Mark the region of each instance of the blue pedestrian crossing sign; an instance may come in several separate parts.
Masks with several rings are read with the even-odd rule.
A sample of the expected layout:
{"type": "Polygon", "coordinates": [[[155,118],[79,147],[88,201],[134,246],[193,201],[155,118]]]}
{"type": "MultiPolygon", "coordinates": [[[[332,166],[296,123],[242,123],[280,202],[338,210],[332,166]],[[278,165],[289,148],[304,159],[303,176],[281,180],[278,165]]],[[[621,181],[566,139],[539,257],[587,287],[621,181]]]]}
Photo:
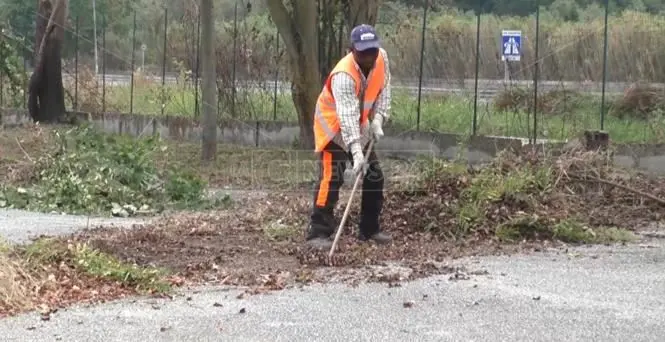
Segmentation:
{"type": "Polygon", "coordinates": [[[502,52],[502,61],[520,61],[521,53],[521,36],[522,38],[521,31],[517,30],[502,30],[502,42],[501,46],[502,52]]]}

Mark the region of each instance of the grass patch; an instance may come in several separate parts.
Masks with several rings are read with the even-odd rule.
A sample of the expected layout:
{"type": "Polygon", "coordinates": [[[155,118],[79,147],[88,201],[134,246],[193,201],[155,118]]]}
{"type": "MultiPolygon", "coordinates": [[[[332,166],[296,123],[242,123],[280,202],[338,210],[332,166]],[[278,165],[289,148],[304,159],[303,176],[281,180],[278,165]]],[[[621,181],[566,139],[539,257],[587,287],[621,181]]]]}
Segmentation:
{"type": "Polygon", "coordinates": [[[45,315],[53,310],[72,303],[113,299],[135,294],[166,294],[172,289],[172,283],[169,278],[170,274],[167,270],[150,267],[145,267],[120,261],[116,258],[80,242],[72,242],[51,238],[41,238],[27,245],[13,246],[4,245],[0,253],[0,317],[38,309],[45,315]]]}
{"type": "Polygon", "coordinates": [[[533,215],[523,215],[510,220],[496,228],[496,235],[501,241],[513,243],[525,240],[550,239],[555,239],[563,242],[577,244],[605,244],[627,242],[634,242],[637,238],[634,233],[626,229],[611,227],[613,228],[599,227],[591,228],[585,224],[574,219],[550,220],[533,215]]]}
{"type": "Polygon", "coordinates": [[[625,229],[614,227],[600,227],[595,229],[591,229],[584,224],[572,219],[568,219],[557,223],[554,227],[554,237],[562,241],[567,242],[598,243],[602,244],[606,243],[623,242],[631,242],[637,239],[633,232],[625,229]]]}
{"type": "MultiPolygon", "coordinates": [[[[553,90],[539,93],[537,112],[537,137],[558,140],[564,140],[578,137],[584,130],[600,128],[601,97],[569,90],[553,90]]],[[[623,95],[608,95],[606,102],[607,113],[605,115],[604,129],[611,135],[613,141],[623,143],[637,142],[650,143],[665,141],[665,130],[660,128],[665,120],[661,106],[644,107],[642,102],[632,99],[633,95],[627,93],[623,95]]],[[[533,135],[533,90],[526,88],[513,88],[503,92],[499,92],[490,103],[480,105],[477,113],[478,135],[485,135],[527,137],[533,135]]],[[[424,130],[464,134],[472,134],[473,108],[473,99],[454,96],[431,95],[422,101],[420,127],[424,130]]],[[[417,115],[414,97],[398,93],[393,101],[393,115],[396,126],[415,127],[417,120],[417,115]]],[[[652,102],[660,101],[654,94],[652,102]]]]}
{"type": "MultiPolygon", "coordinates": [[[[37,149],[40,154],[31,156],[22,148],[26,155],[22,163],[5,160],[5,166],[20,165],[20,175],[0,186],[0,207],[62,213],[110,215],[123,217],[161,212],[168,209],[202,208],[220,205],[220,201],[212,202],[205,197],[207,185],[197,174],[166,164],[159,165],[158,160],[168,159],[171,152],[166,145],[156,137],[136,138],[102,133],[89,126],[78,126],[73,128],[57,128],[49,132],[41,132],[43,147],[37,149]]],[[[19,140],[11,145],[21,146],[19,140]]]]}
{"type": "Polygon", "coordinates": [[[65,242],[61,240],[50,238],[43,238],[19,249],[18,254],[27,264],[37,267],[44,265],[67,265],[82,274],[98,279],[114,282],[135,290],[140,293],[160,293],[169,291],[171,287],[170,283],[164,280],[169,274],[166,270],[149,267],[145,267],[120,261],[114,257],[99,251],[82,242],[65,242]]]}
{"type": "MultiPolygon", "coordinates": [[[[495,235],[499,238],[500,241],[512,243],[518,242],[523,240],[550,239],[555,237],[551,230],[551,224],[545,221],[541,218],[534,215],[521,215],[499,225],[496,229],[495,235]]],[[[569,242],[577,242],[581,240],[571,241],[569,242]]]]}
{"type": "MultiPolygon", "coordinates": [[[[606,99],[605,130],[611,134],[613,141],[622,142],[665,142],[665,130],[658,128],[665,119],[665,92],[661,89],[639,84],[634,84],[621,95],[609,94],[606,99]]],[[[561,140],[574,137],[584,130],[600,128],[600,116],[601,100],[600,96],[571,90],[559,89],[540,94],[537,108],[539,137],[561,140]]],[[[505,118],[488,122],[495,127],[503,122],[508,124],[507,130],[515,132],[513,128],[517,127],[521,133],[508,135],[522,135],[533,130],[533,89],[513,87],[500,92],[493,100],[492,109],[496,115],[505,118]]],[[[481,132],[485,129],[484,125],[480,125],[481,132]]]]}

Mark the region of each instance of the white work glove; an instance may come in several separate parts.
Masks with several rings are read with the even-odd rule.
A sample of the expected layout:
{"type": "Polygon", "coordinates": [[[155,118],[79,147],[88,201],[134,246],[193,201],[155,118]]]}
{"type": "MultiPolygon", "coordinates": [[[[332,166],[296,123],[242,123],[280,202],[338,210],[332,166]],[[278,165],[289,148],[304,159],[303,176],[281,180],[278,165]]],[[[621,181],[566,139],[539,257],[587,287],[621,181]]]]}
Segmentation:
{"type": "Polygon", "coordinates": [[[353,159],[353,172],[356,176],[362,172],[364,174],[368,171],[368,166],[365,160],[364,155],[361,147],[359,143],[353,143],[351,146],[351,151],[353,159]]]}
{"type": "Polygon", "coordinates": [[[383,129],[382,129],[384,117],[380,114],[376,114],[370,126],[371,132],[373,134],[374,138],[375,141],[379,141],[384,135],[383,129]]]}

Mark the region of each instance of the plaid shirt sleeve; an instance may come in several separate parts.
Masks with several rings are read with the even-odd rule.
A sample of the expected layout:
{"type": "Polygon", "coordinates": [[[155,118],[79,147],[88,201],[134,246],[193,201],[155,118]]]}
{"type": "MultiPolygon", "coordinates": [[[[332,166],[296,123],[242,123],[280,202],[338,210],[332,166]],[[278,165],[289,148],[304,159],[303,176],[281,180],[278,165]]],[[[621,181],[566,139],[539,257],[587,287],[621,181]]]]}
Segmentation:
{"type": "Polygon", "coordinates": [[[360,126],[360,117],[359,100],[355,93],[355,82],[351,75],[343,72],[339,72],[334,75],[331,80],[331,87],[333,95],[335,99],[336,106],[336,110],[340,123],[342,139],[346,146],[350,146],[355,142],[359,142],[361,137],[360,126]]]}
{"type": "Polygon", "coordinates": [[[389,118],[391,106],[391,75],[389,65],[389,61],[387,53],[385,49],[380,49],[380,53],[382,54],[384,61],[385,69],[384,84],[384,88],[380,94],[377,100],[375,114],[382,116],[384,121],[387,121],[389,118]]]}

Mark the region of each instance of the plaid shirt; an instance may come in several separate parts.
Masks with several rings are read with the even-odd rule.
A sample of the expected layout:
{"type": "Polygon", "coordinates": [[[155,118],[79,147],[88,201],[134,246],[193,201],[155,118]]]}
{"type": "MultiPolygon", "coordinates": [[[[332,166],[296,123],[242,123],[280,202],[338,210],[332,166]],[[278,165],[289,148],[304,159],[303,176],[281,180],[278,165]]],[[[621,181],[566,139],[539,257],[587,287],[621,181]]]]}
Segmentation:
{"type": "MultiPolygon", "coordinates": [[[[341,132],[336,135],[333,141],[347,151],[352,144],[359,141],[361,147],[369,143],[371,137],[369,124],[360,125],[360,110],[363,106],[364,93],[367,86],[367,79],[361,71],[362,84],[359,98],[355,93],[355,82],[353,78],[346,73],[341,72],[336,74],[332,77],[331,84],[332,92],[335,99],[337,114],[340,122],[341,132]]],[[[391,97],[391,89],[390,82],[391,78],[387,53],[384,49],[379,49],[384,61],[385,69],[384,88],[380,94],[374,107],[375,116],[380,115],[384,118],[384,122],[388,120],[389,116],[391,97]]],[[[360,71],[358,65],[354,63],[355,67],[360,71]]]]}

